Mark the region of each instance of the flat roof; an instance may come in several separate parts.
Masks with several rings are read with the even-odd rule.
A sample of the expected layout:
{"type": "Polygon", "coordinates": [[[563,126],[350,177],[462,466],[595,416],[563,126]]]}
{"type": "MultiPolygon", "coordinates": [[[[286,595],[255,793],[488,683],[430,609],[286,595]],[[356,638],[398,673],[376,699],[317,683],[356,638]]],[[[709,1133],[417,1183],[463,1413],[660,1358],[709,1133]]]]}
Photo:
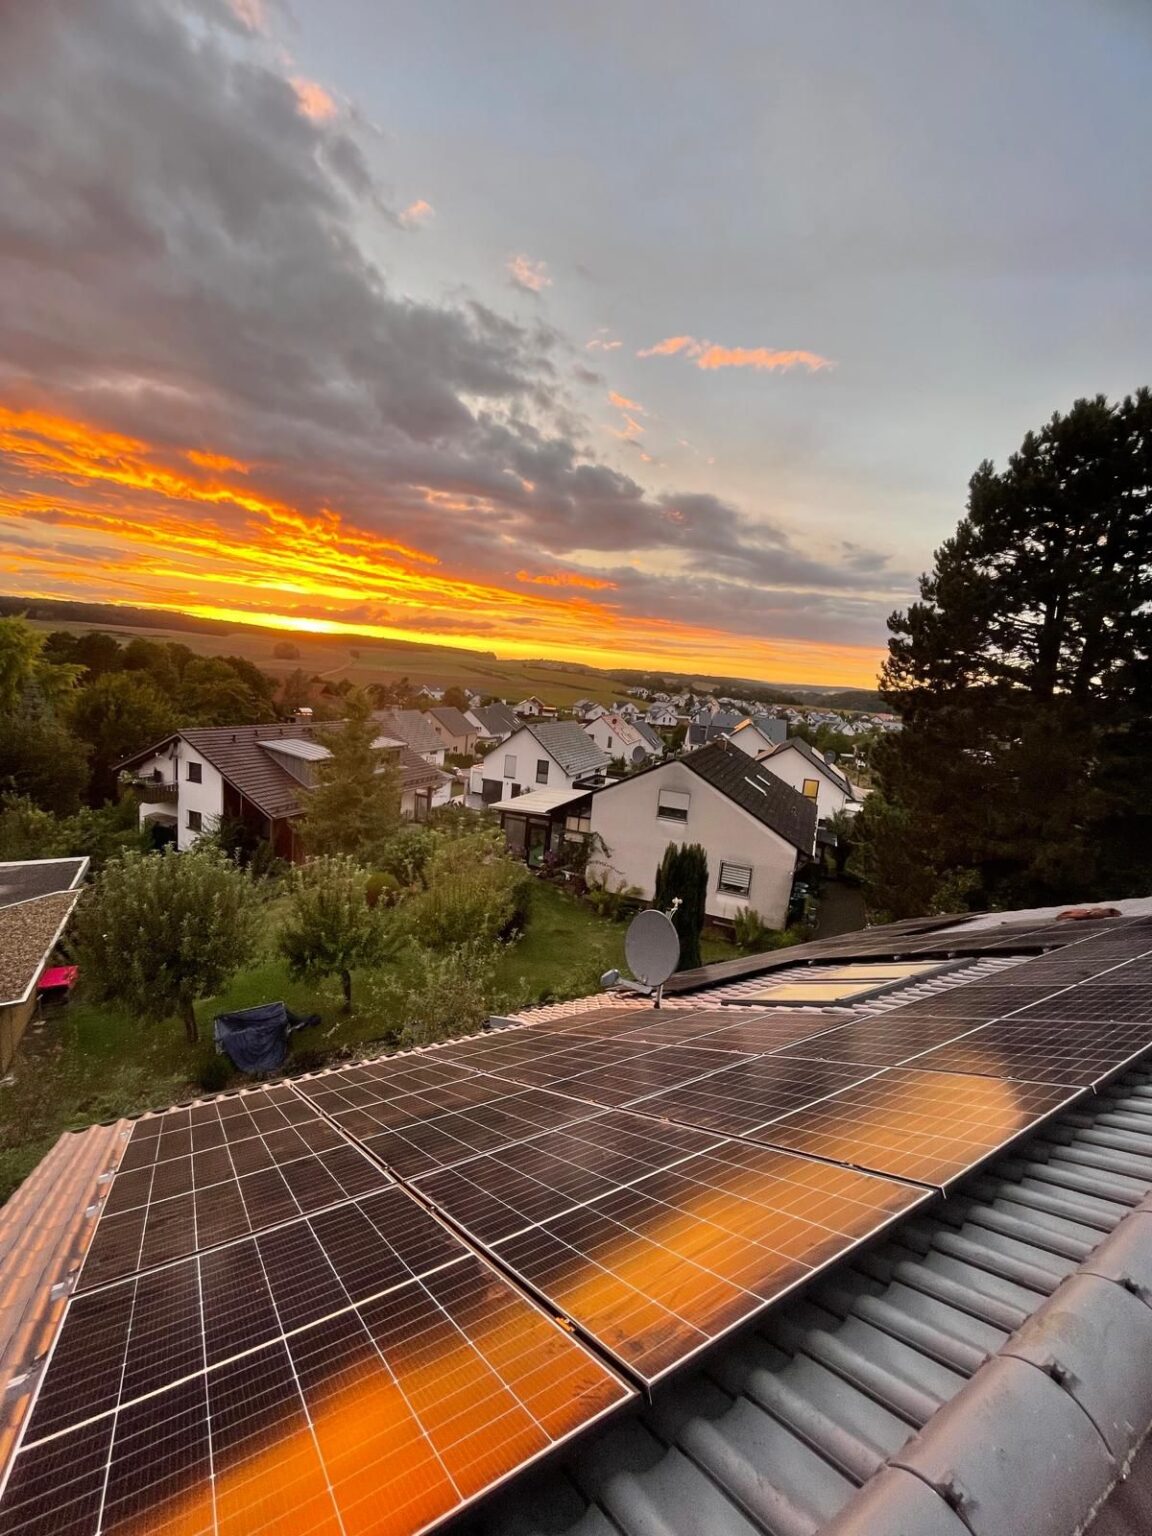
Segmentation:
{"type": "Polygon", "coordinates": [[[500,811],[509,811],[517,813],[542,815],[547,814],[563,806],[584,798],[593,792],[589,789],[558,788],[535,790],[523,795],[506,798],[494,803],[490,808],[500,811]]]}
{"type": "Polygon", "coordinates": [[[67,857],[62,858],[0,862],[0,908],[51,893],[70,890],[78,886],[88,868],[88,857],[67,857]]]}

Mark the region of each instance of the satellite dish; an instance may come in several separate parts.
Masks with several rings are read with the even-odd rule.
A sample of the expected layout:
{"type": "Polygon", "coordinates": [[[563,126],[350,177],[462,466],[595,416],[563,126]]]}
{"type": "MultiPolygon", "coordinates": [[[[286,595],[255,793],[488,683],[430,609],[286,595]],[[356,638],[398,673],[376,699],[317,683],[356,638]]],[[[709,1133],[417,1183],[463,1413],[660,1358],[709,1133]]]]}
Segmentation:
{"type": "Polygon", "coordinates": [[[625,939],[625,953],[630,968],[637,979],[650,988],[660,988],[674,972],[679,962],[680,954],[679,936],[671,919],[665,913],[655,910],[640,912],[630,923],[625,939]]]}

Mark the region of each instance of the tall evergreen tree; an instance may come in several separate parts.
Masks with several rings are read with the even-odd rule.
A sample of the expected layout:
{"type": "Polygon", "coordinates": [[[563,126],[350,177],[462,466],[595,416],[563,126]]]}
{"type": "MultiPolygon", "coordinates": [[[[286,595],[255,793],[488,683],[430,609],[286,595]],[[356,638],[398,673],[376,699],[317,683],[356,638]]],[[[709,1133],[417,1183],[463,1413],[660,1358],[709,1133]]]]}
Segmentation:
{"type": "Polygon", "coordinates": [[[310,855],[347,855],[369,866],[377,859],[399,824],[399,776],[386,754],[375,746],[381,730],[371,716],[371,701],[364,692],[355,689],[347,696],[344,724],[317,733],[317,739],[328,748],[330,756],[317,764],[317,784],[311,791],[301,825],[301,836],[310,855]]]}
{"type": "Polygon", "coordinates": [[[701,965],[700,938],[705,918],[708,872],[707,855],[700,844],[685,845],[669,843],[656,873],[654,899],[654,906],[669,912],[680,939],[680,957],[677,970],[695,969],[701,965]],[[679,905],[671,912],[672,904],[678,897],[679,905]]]}
{"type": "Polygon", "coordinates": [[[1012,906],[1146,891],[1152,880],[1152,395],[1144,389],[1118,403],[1086,398],[1027,438],[1002,472],[983,462],[971,480],[967,515],[936,554],[934,570],[920,581],[921,600],[894,616],[881,690],[905,728],[879,745],[872,761],[880,784],[861,817],[859,866],[868,881],[873,907],[895,917],[948,907],[1012,906]]]}

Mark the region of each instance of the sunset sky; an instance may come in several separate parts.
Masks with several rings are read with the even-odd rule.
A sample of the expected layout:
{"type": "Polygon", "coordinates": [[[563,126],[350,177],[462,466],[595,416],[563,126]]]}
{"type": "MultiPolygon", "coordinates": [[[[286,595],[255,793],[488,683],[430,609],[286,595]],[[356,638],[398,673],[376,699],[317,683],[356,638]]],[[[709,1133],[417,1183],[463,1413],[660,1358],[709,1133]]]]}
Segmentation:
{"type": "Polygon", "coordinates": [[[309,628],[478,645],[509,657],[548,656],[805,682],[870,683],[884,648],[885,623],[962,513],[967,477],[985,456],[1002,462],[1027,430],[1083,394],[1120,395],[1152,380],[1152,9],[1146,0],[871,0],[708,0],[46,0],[0,3],[0,591],[117,602],[309,628]]]}

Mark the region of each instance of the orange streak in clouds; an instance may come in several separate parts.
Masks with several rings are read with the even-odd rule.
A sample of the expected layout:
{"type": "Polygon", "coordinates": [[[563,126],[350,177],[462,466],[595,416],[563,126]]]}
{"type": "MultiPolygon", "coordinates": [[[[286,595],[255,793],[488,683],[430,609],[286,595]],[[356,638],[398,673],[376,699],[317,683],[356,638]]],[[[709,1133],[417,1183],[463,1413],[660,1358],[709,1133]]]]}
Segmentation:
{"type": "Polygon", "coordinates": [[[799,349],[782,350],[763,347],[725,347],[688,336],[674,336],[636,353],[638,357],[669,356],[681,354],[693,360],[696,367],[708,371],[726,368],[748,368],[758,371],[787,371],[798,366],[817,371],[835,366],[830,360],[810,351],[799,349]]]}
{"type": "Polygon", "coordinates": [[[291,82],[297,98],[298,108],[302,115],[315,122],[327,121],[336,115],[337,109],[336,103],[330,94],[318,83],[301,77],[295,77],[291,82]]]}
{"type": "MultiPolygon", "coordinates": [[[[612,598],[616,582],[580,572],[520,572],[507,587],[447,571],[433,554],[360,529],[329,508],[307,513],[262,490],[257,467],[208,450],[167,447],[51,413],[0,406],[0,447],[10,475],[0,498],[0,569],[13,589],[31,596],[96,598],[274,627],[492,649],[517,657],[580,655],[596,666],[676,666],[679,670],[794,681],[872,682],[879,649],[745,637],[669,617],[626,613],[612,598]]],[[[428,506],[480,516],[495,503],[454,495],[418,487],[428,506]]]]}

